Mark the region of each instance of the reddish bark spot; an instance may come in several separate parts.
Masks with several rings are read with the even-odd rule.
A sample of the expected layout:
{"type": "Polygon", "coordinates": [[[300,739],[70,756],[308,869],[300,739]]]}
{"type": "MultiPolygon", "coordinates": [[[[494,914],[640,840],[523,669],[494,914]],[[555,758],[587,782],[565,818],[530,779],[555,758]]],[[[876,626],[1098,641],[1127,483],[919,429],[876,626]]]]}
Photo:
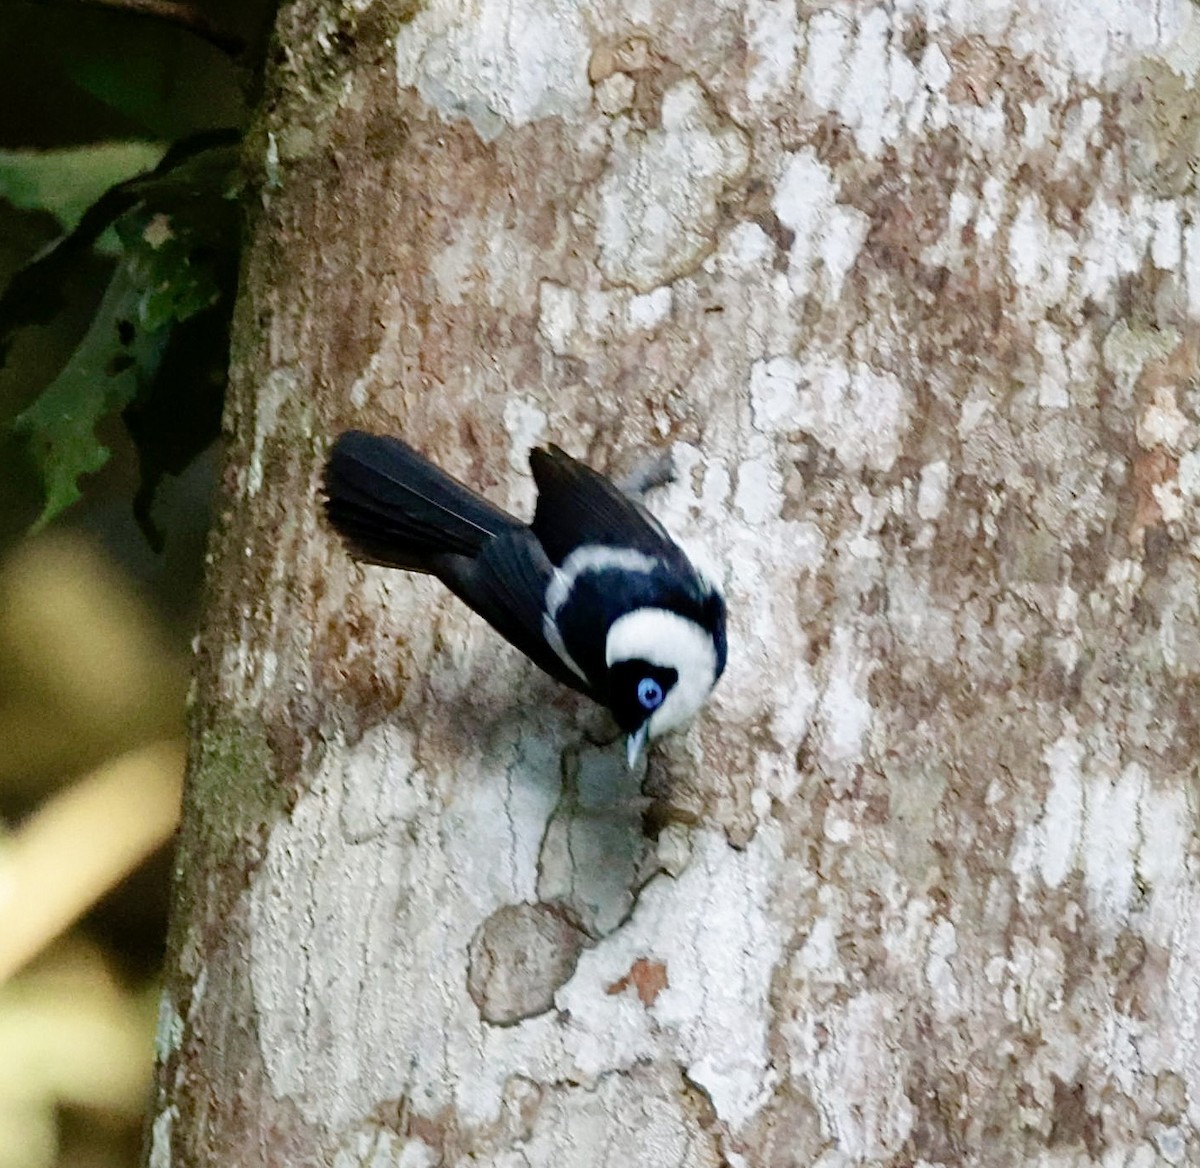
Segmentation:
{"type": "Polygon", "coordinates": [[[661,991],[669,986],[667,969],[664,963],[640,957],[633,964],[627,974],[607,987],[607,994],[614,995],[622,993],[632,985],[635,989],[644,1007],[648,1008],[653,1005],[661,991]]]}
{"type": "Polygon", "coordinates": [[[1146,530],[1162,522],[1162,513],[1153,489],[1174,479],[1178,468],[1178,460],[1163,447],[1156,447],[1149,451],[1139,452],[1133,461],[1132,476],[1137,503],[1131,537],[1135,543],[1144,537],[1146,530]]]}

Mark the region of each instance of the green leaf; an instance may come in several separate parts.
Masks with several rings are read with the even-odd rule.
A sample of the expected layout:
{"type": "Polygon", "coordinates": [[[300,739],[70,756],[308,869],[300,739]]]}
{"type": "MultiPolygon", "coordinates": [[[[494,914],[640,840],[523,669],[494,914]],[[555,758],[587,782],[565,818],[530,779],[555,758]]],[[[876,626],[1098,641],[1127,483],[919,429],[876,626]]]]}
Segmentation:
{"type": "Polygon", "coordinates": [[[86,211],[109,187],[156,167],[165,152],[165,144],[138,141],[116,141],[54,150],[0,150],[0,195],[21,210],[46,210],[57,218],[64,231],[73,231],[86,211]]]}
{"type": "Polygon", "coordinates": [[[155,170],[112,186],[84,211],[73,230],[16,272],[0,296],[0,366],[3,366],[11,339],[20,328],[48,322],[63,307],[62,285],[79,264],[79,257],[96,244],[118,218],[140,205],[145,205],[151,213],[162,211],[190,216],[197,224],[212,222],[204,237],[218,250],[236,254],[238,243],[238,224],[233,202],[238,194],[238,134],[233,131],[218,131],[193,136],[170,146],[155,170]]]}
{"type": "Polygon", "coordinates": [[[58,376],[14,423],[16,430],[27,438],[42,472],[46,503],[32,530],[39,530],[81,497],[78,478],[103,468],[111,453],[98,439],[95,428],[104,417],[125,407],[157,369],[166,337],[163,330],[146,330],[139,316],[144,292],[135,263],[121,262],[117,268],[89,330],[58,376]]]}
{"type": "Polygon", "coordinates": [[[116,227],[125,245],[128,259],[143,289],[138,306],[140,319],[146,328],[157,331],[175,321],[181,321],[214,304],[220,296],[220,289],[203,243],[203,233],[181,216],[158,213],[146,220],[141,216],[127,216],[116,227]]]}
{"type": "Polygon", "coordinates": [[[16,276],[0,298],[0,364],[6,341],[16,330],[53,313],[60,285],[76,256],[110,224],[122,251],[111,281],[87,333],[56,378],[14,422],[15,429],[27,438],[43,479],[46,505],[33,530],[39,529],[80,498],[79,478],[103,468],[111,454],[97,436],[97,427],[108,416],[121,412],[137,448],[143,476],[134,509],[153,546],[158,537],[149,518],[154,491],[163,473],[178,473],[180,461],[211,441],[219,416],[221,385],[213,360],[223,369],[240,234],[236,138],[223,132],[173,146],[155,171],[112,188],[85,212],[74,232],[16,276]],[[174,366],[170,386],[155,383],[177,327],[220,306],[212,331],[189,329],[175,348],[186,354],[189,339],[206,338],[211,354],[191,351],[186,372],[174,366]],[[186,416],[198,422],[194,435],[175,434],[186,416]],[[169,448],[157,454],[152,445],[165,439],[169,448]],[[196,385],[185,384],[190,373],[196,385]]]}
{"type": "Polygon", "coordinates": [[[140,482],[133,499],[133,514],[152,550],[162,552],[165,536],[154,519],[154,505],[159,487],[166,476],[178,476],[219,437],[229,341],[230,294],[217,311],[204,311],[173,327],[157,376],[123,412],[122,419],[138,454],[140,482]]]}

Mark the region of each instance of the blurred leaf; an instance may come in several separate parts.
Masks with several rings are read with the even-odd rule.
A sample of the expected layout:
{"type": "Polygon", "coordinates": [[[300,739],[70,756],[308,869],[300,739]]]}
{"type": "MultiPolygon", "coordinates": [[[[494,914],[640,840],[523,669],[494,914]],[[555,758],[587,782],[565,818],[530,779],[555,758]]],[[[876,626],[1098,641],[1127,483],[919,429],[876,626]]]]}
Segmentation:
{"type": "Polygon", "coordinates": [[[0,1095],[0,1168],[53,1168],[59,1150],[54,1100],[47,1091],[39,1098],[15,1098],[10,1100],[0,1095]]]}
{"type": "Polygon", "coordinates": [[[22,967],[169,840],[177,824],[185,751],[183,738],[152,743],[111,760],[47,800],[23,821],[0,857],[0,874],[10,895],[0,905],[0,984],[22,967]]]}
{"type": "MultiPolygon", "coordinates": [[[[251,79],[243,61],[233,59],[245,48],[243,38],[221,24],[210,2],[157,3],[153,0],[141,0],[149,10],[135,11],[138,0],[52,0],[50,5],[75,10],[75,26],[87,20],[86,7],[101,8],[100,18],[91,22],[91,36],[63,35],[56,40],[55,55],[70,85],[91,96],[140,132],[155,137],[176,137],[184,130],[243,123],[247,115],[246,88],[251,79]]],[[[246,14],[226,11],[241,26],[246,14]]]]}
{"type": "MultiPolygon", "coordinates": [[[[103,193],[80,217],[74,229],[14,274],[0,297],[0,367],[4,362],[12,336],[21,328],[50,321],[63,308],[62,286],[86,252],[112,223],[139,203],[146,203],[154,211],[186,210],[190,205],[221,203],[237,196],[238,132],[224,130],[201,134],[171,145],[153,171],[117,184],[103,193]]],[[[224,244],[227,248],[237,250],[236,223],[232,229],[225,228],[224,244]]]]}
{"type": "Polygon", "coordinates": [[[94,541],[65,531],[22,542],[0,565],[0,789],[0,812],[20,810],[66,780],[146,741],[180,733],[188,670],[142,595],[94,541]]]}
{"type": "MultiPolygon", "coordinates": [[[[169,150],[156,172],[113,187],[83,215],[74,235],[18,274],[0,301],[0,357],[6,336],[31,319],[30,300],[35,304],[33,320],[54,305],[69,265],[70,239],[94,238],[106,220],[113,221],[123,252],[89,330],[55,379],[15,421],[16,429],[27,437],[42,473],[46,502],[34,530],[42,527],[80,497],[79,478],[102,468],[111,456],[95,429],[106,417],[125,410],[136,399],[141,405],[125,418],[138,445],[143,480],[138,499],[138,517],[152,544],[162,545],[150,521],[150,500],[161,475],[178,465],[179,450],[190,449],[193,455],[212,439],[207,429],[160,459],[150,453],[164,422],[171,428],[171,414],[154,392],[157,374],[174,326],[222,303],[221,330],[226,329],[239,241],[235,149],[225,137],[206,150],[169,150]],[[27,294],[23,302],[13,292],[27,294]]],[[[221,387],[202,375],[203,386],[219,401],[221,387]]],[[[201,362],[201,375],[211,368],[201,362]]]]}
{"type": "Polygon", "coordinates": [[[175,119],[169,79],[170,62],[155,54],[115,55],[105,52],[95,54],[84,51],[82,46],[77,45],[65,56],[71,79],[81,88],[120,113],[156,133],[175,119]]]}
{"type": "Polygon", "coordinates": [[[216,303],[221,293],[216,274],[207,262],[211,253],[205,250],[206,234],[203,225],[160,211],[144,221],[141,215],[127,216],[117,224],[117,231],[141,283],[141,295],[138,304],[138,321],[145,331],[158,332],[174,321],[181,321],[216,303]]]}
{"type": "MultiPolygon", "coordinates": [[[[81,943],[63,943],[22,976],[0,988],[0,1047],[5,1056],[0,1062],[0,1134],[15,1136],[40,1111],[47,1122],[31,1131],[40,1138],[28,1149],[35,1152],[54,1143],[54,1108],[70,1104],[134,1118],[141,1112],[150,1083],[155,1001],[150,994],[131,994],[115,979],[102,953],[81,943]]],[[[0,1165],[14,1167],[51,1161],[23,1158],[21,1148],[0,1140],[0,1165]]]]}
{"type": "Polygon", "coordinates": [[[84,213],[74,231],[42,251],[31,261],[14,273],[0,297],[0,367],[4,366],[13,336],[22,328],[51,321],[65,307],[64,286],[94,242],[115,217],[136,203],[136,196],[122,184],[107,192],[84,213]]]}
{"type": "MultiPolygon", "coordinates": [[[[165,475],[179,476],[220,434],[224,383],[228,357],[229,336],[228,313],[204,312],[174,327],[158,375],[123,412],[123,420],[139,456],[140,483],[133,501],[134,517],[154,552],[162,552],[165,538],[151,515],[156,493],[165,475]]],[[[230,295],[224,304],[231,305],[230,295]]]]}
{"type": "Polygon", "coordinates": [[[174,234],[160,245],[165,261],[179,259],[175,277],[150,300],[147,310],[153,319],[166,314],[174,323],[158,375],[144,383],[122,416],[139,457],[140,483],[133,501],[134,516],[153,550],[161,552],[164,538],[152,519],[153,498],[165,474],[178,475],[219,436],[229,339],[229,322],[236,285],[240,219],[234,149],[201,153],[170,173],[156,194],[156,205],[175,208],[168,222],[160,215],[147,226],[149,232],[168,230],[174,234]],[[197,199],[193,192],[205,190],[224,196],[197,199]]]}
{"type": "Polygon", "coordinates": [[[165,146],[160,143],[136,141],[94,143],[87,146],[45,151],[25,150],[18,151],[0,150],[0,196],[22,210],[45,210],[55,215],[64,231],[73,231],[86,210],[108,189],[155,166],[163,157],[165,146]]]}
{"type": "Polygon", "coordinates": [[[108,460],[111,452],[96,438],[96,425],[107,415],[123,408],[135,396],[140,380],[154,376],[165,340],[162,330],[145,328],[140,316],[140,305],[146,290],[134,261],[122,260],[85,337],[51,385],[14,422],[16,429],[28,438],[42,474],[46,502],[33,530],[38,530],[81,496],[78,477],[99,470],[108,460]]]}

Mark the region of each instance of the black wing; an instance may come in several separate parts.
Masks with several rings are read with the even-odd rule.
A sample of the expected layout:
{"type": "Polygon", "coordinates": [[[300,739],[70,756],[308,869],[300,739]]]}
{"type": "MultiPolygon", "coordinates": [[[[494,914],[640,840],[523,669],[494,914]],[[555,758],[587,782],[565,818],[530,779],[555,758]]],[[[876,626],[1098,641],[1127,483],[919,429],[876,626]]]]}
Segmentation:
{"type": "Polygon", "coordinates": [[[388,566],[431,572],[430,558],[445,554],[474,556],[485,543],[498,533],[525,527],[520,522],[442,470],[398,438],[348,430],[339,437],[332,448],[325,471],[326,513],[358,558],[388,566]]]}
{"type": "Polygon", "coordinates": [[[539,492],[532,528],[553,564],[560,565],[578,547],[591,544],[632,548],[652,556],[672,559],[681,553],[664,529],[643,507],[625,494],[609,479],[568,455],[556,445],[530,451],[530,464],[539,492]]]}
{"type": "Polygon", "coordinates": [[[546,639],[544,620],[544,602],[546,589],[554,570],[537,539],[528,527],[502,534],[489,541],[475,558],[452,556],[440,561],[437,570],[440,579],[498,632],[546,673],[568,686],[595,698],[595,693],[586,679],[575,673],[546,639]]]}

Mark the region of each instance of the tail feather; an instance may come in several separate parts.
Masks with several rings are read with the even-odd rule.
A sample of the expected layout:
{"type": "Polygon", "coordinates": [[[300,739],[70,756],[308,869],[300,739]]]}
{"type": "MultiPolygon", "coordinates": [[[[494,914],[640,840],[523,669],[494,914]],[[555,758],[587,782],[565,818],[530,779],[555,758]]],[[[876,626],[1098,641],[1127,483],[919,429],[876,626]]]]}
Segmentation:
{"type": "Polygon", "coordinates": [[[348,430],[334,444],[325,470],[326,514],[358,558],[387,566],[431,571],[430,559],[447,553],[474,557],[493,536],[525,525],[443,471],[399,439],[348,430]]]}

